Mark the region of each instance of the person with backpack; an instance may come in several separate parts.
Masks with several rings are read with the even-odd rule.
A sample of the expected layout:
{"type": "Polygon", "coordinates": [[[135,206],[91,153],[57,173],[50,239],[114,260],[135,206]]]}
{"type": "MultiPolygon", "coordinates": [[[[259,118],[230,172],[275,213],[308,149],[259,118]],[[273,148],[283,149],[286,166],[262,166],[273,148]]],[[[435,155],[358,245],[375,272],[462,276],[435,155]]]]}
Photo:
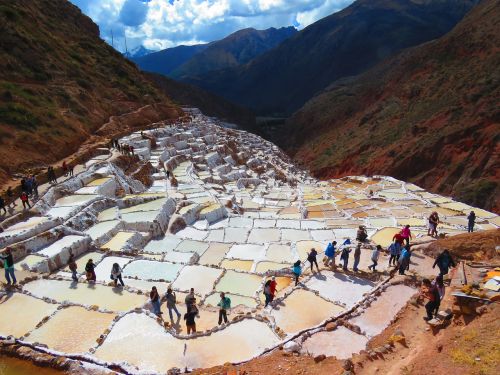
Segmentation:
{"type": "Polygon", "coordinates": [[[231,308],[231,301],[229,297],[226,297],[224,292],[220,292],[220,301],[217,306],[219,306],[219,315],[218,324],[221,325],[224,319],[224,323],[228,323],[227,315],[227,311],[231,308]]]}
{"type": "Polygon", "coordinates": [[[118,286],[118,280],[123,288],[124,284],[122,277],[122,270],[117,262],[112,265],[111,274],[111,278],[114,282],[114,286],[116,287],[118,286]]]}
{"type": "Polygon", "coordinates": [[[177,318],[180,319],[181,315],[177,309],[176,304],[176,296],[175,291],[174,293],[170,287],[167,289],[166,298],[166,303],[169,314],[170,319],[173,323],[173,316],[172,311],[173,311],[177,314],[177,318]]]}
{"type": "Polygon", "coordinates": [[[153,286],[150,292],[150,299],[153,309],[153,313],[159,317],[161,317],[162,312],[161,311],[161,303],[159,294],[157,290],[156,286],[153,286]]]}
{"type": "Polygon", "coordinates": [[[317,261],[317,252],[313,247],[308,254],[307,259],[310,264],[311,270],[311,272],[314,272],[313,267],[313,265],[316,265],[317,271],[320,272],[320,270],[317,261]]]}
{"type": "Polygon", "coordinates": [[[76,282],[78,281],[77,270],[77,265],[74,259],[74,258],[73,254],[70,254],[68,261],[68,266],[72,274],[72,280],[76,282]]]}
{"type": "Polygon", "coordinates": [[[474,211],[471,211],[469,215],[467,216],[468,222],[468,232],[471,233],[473,232],[475,223],[476,216],[474,211]]]}
{"type": "Polygon", "coordinates": [[[368,269],[372,269],[373,273],[374,272],[376,271],[376,267],[378,263],[379,256],[382,249],[383,248],[379,245],[377,245],[375,249],[372,252],[371,257],[372,265],[368,266],[368,269]]]}
{"type": "Polygon", "coordinates": [[[336,249],[335,247],[337,243],[335,240],[327,245],[327,249],[326,247],[325,252],[324,264],[326,267],[331,266],[331,267],[335,267],[335,255],[336,249]]]}
{"type": "Polygon", "coordinates": [[[298,284],[299,278],[302,272],[301,262],[302,261],[298,260],[294,263],[292,271],[295,277],[295,286],[299,285],[298,284]]]}
{"type": "Polygon", "coordinates": [[[29,202],[29,197],[26,191],[22,191],[21,196],[20,194],[20,199],[23,205],[23,209],[26,210],[27,206],[30,210],[31,208],[31,206],[29,202]]]}
{"type": "Polygon", "coordinates": [[[188,304],[188,309],[186,314],[184,315],[184,319],[186,322],[187,334],[196,333],[196,325],[195,318],[197,317],[198,313],[198,309],[194,303],[189,305],[188,304]]]}
{"type": "Polygon", "coordinates": [[[7,247],[4,252],[4,254],[0,254],[0,258],[4,259],[3,260],[3,266],[5,270],[5,276],[7,283],[8,286],[12,285],[11,284],[11,277],[12,279],[12,284],[16,285],[17,281],[15,275],[14,264],[13,257],[11,249],[7,247]]]}
{"type": "Polygon", "coordinates": [[[429,279],[424,279],[422,282],[422,296],[429,301],[425,304],[426,316],[424,320],[428,321],[432,319],[436,308],[439,308],[440,298],[438,290],[436,286],[432,284],[429,279]]]}
{"type": "Polygon", "coordinates": [[[361,244],[359,241],[354,251],[354,261],[353,270],[354,272],[358,272],[358,266],[360,262],[361,252],[361,244]]]}
{"type": "Polygon", "coordinates": [[[439,254],[434,263],[432,268],[434,269],[436,265],[437,265],[440,270],[440,275],[446,275],[451,267],[455,267],[456,265],[447,249],[446,249],[440,254],[439,254]]]}
{"type": "Polygon", "coordinates": [[[346,271],[348,266],[349,255],[351,251],[347,246],[343,246],[343,247],[340,258],[343,262],[343,263],[342,267],[344,271],[346,271]]]}
{"type": "Polygon", "coordinates": [[[85,268],[87,281],[90,283],[91,282],[95,283],[96,282],[95,265],[92,259],[89,259],[86,264],[85,268]]]}
{"type": "Polygon", "coordinates": [[[393,265],[396,266],[399,260],[400,254],[401,246],[398,242],[394,241],[393,241],[389,247],[388,249],[390,254],[389,262],[389,266],[393,265]]]}

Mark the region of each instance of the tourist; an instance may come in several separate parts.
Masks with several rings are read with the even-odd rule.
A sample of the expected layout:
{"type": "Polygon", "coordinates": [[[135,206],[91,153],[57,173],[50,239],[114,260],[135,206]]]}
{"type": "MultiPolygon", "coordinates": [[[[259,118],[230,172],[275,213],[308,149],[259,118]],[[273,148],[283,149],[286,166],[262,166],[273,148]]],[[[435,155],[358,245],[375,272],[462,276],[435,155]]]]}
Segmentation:
{"type": "Polygon", "coordinates": [[[336,251],[335,247],[337,243],[338,242],[334,241],[330,243],[329,243],[326,248],[325,253],[324,263],[326,267],[330,266],[335,267],[335,251],[336,251]]]}
{"type": "Polygon", "coordinates": [[[265,298],[265,306],[266,308],[271,301],[271,292],[270,288],[271,280],[267,280],[264,286],[264,290],[263,291],[265,298]]]}
{"type": "Polygon", "coordinates": [[[371,257],[372,265],[368,266],[368,269],[372,269],[373,273],[374,272],[376,271],[376,267],[378,263],[378,259],[380,254],[380,252],[382,249],[383,248],[379,245],[377,245],[375,249],[372,252],[371,257]]]}
{"type": "Polygon", "coordinates": [[[397,242],[400,246],[400,248],[402,248],[404,244],[404,239],[400,231],[393,236],[392,241],[393,241],[397,242]]]}
{"type": "Polygon", "coordinates": [[[427,316],[423,319],[427,321],[431,320],[436,309],[439,305],[440,298],[438,290],[431,282],[429,279],[424,279],[422,282],[422,294],[424,298],[428,299],[428,301],[425,305],[426,312],[427,316]]]}
{"type": "Polygon", "coordinates": [[[26,192],[27,194],[28,190],[26,180],[25,178],[22,178],[20,182],[20,186],[21,192],[26,192]]]}
{"type": "Polygon", "coordinates": [[[158,292],[156,286],[153,286],[150,293],[150,298],[153,309],[153,313],[159,317],[160,317],[162,313],[161,310],[161,306],[160,297],[158,292]]]}
{"type": "Polygon", "coordinates": [[[396,241],[393,241],[389,247],[388,249],[390,254],[389,262],[389,266],[393,265],[396,266],[399,260],[401,249],[401,244],[396,241]]]}
{"type": "Polygon", "coordinates": [[[7,285],[11,286],[11,277],[12,279],[12,284],[16,285],[17,281],[15,275],[14,264],[13,257],[11,249],[7,247],[4,252],[4,254],[0,254],[0,258],[4,259],[3,260],[3,264],[5,271],[5,276],[7,283],[7,285]]]}
{"type": "Polygon", "coordinates": [[[4,211],[4,215],[8,214],[7,213],[7,211],[5,205],[5,201],[1,195],[0,198],[0,211],[2,210],[4,211]]]}
{"type": "Polygon", "coordinates": [[[271,303],[274,300],[277,288],[277,284],[276,279],[274,276],[272,276],[270,285],[271,299],[271,303]]]}
{"type": "Polygon", "coordinates": [[[26,210],[26,206],[31,209],[31,206],[29,202],[29,198],[28,195],[26,191],[23,191],[20,196],[21,201],[23,205],[23,209],[26,210]]]}
{"type": "Polygon", "coordinates": [[[433,265],[433,269],[434,269],[436,265],[437,265],[440,270],[440,275],[446,275],[451,267],[455,267],[455,263],[452,258],[451,255],[447,249],[446,249],[440,254],[439,254],[435,261],[433,265]]]}
{"type": "Polygon", "coordinates": [[[167,290],[166,297],[166,301],[167,307],[169,314],[170,319],[173,323],[173,316],[172,311],[174,311],[177,315],[178,320],[180,319],[181,315],[177,309],[176,304],[176,296],[175,291],[174,293],[170,287],[167,290]]]}
{"type": "Polygon", "coordinates": [[[357,231],[356,240],[360,242],[364,242],[367,240],[368,236],[367,232],[365,227],[361,225],[358,229],[357,231]]]}
{"type": "Polygon", "coordinates": [[[65,178],[68,174],[68,169],[66,161],[63,161],[62,168],[63,174],[65,178]]]}
{"type": "Polygon", "coordinates": [[[343,247],[340,258],[343,262],[343,263],[342,267],[344,271],[346,271],[348,266],[349,255],[351,251],[347,246],[343,245],[343,247]]]}
{"type": "Polygon", "coordinates": [[[114,282],[114,286],[116,287],[119,281],[122,286],[124,286],[124,283],[122,277],[122,270],[117,262],[112,265],[111,274],[111,278],[114,282]]]}
{"type": "Polygon", "coordinates": [[[307,260],[309,261],[311,269],[311,272],[314,272],[313,267],[313,265],[316,265],[317,271],[320,272],[320,270],[317,261],[317,252],[313,247],[310,252],[309,252],[307,256],[307,260]]]}
{"type": "Polygon", "coordinates": [[[71,164],[69,166],[69,176],[73,176],[74,174],[74,166],[75,165],[71,164]]]}
{"type": "Polygon", "coordinates": [[[11,206],[9,205],[17,206],[17,204],[15,202],[14,193],[11,187],[10,186],[7,188],[7,192],[6,192],[8,200],[8,205],[11,206]]]}
{"type": "Polygon", "coordinates": [[[192,305],[196,300],[194,292],[194,288],[191,288],[190,291],[190,293],[186,295],[185,300],[185,302],[186,306],[188,312],[189,310],[190,305],[192,305]]]}
{"type": "Polygon", "coordinates": [[[295,277],[295,286],[299,285],[298,284],[299,278],[302,272],[301,262],[302,261],[298,260],[294,263],[293,268],[293,273],[295,277]]]}
{"type": "Polygon", "coordinates": [[[89,259],[86,264],[85,268],[87,281],[90,283],[91,282],[95,283],[96,282],[95,265],[92,259],[89,259]]]}
{"type": "Polygon", "coordinates": [[[411,255],[410,247],[409,246],[405,246],[402,251],[399,260],[399,274],[401,275],[405,275],[405,271],[409,268],[410,259],[411,255]]]}
{"type": "Polygon", "coordinates": [[[220,295],[221,301],[216,305],[219,306],[219,315],[218,324],[220,325],[222,324],[222,320],[224,320],[224,323],[228,323],[227,315],[227,311],[231,308],[231,301],[229,297],[226,297],[224,292],[221,292],[220,295]]]}
{"type": "Polygon", "coordinates": [[[405,225],[400,232],[403,239],[406,243],[408,246],[410,243],[410,239],[412,239],[412,233],[411,235],[410,225],[405,225]]]}
{"type": "Polygon", "coordinates": [[[431,236],[436,236],[437,238],[437,227],[439,223],[439,218],[438,213],[434,211],[435,212],[432,212],[428,219],[428,235],[431,236]]]}
{"type": "Polygon", "coordinates": [[[39,194],[38,189],[39,186],[35,175],[32,175],[31,180],[32,187],[34,195],[34,199],[38,199],[39,194]]]}
{"type": "Polygon", "coordinates": [[[68,266],[70,270],[72,273],[72,277],[73,281],[77,282],[78,281],[77,270],[77,265],[74,259],[74,258],[73,254],[70,254],[68,261],[68,266]]]}
{"type": "Polygon", "coordinates": [[[354,263],[353,268],[354,272],[358,272],[358,266],[360,262],[361,252],[361,244],[359,241],[354,252],[354,263]]]}
{"type": "Polygon", "coordinates": [[[184,319],[186,322],[187,334],[196,333],[196,324],[195,319],[198,314],[198,310],[195,304],[192,304],[188,305],[188,310],[186,314],[184,315],[184,319]]]}
{"type": "Polygon", "coordinates": [[[434,312],[436,316],[439,311],[440,304],[443,299],[444,299],[445,293],[445,287],[443,277],[442,275],[438,275],[432,283],[437,289],[440,298],[437,302],[434,312]]]}
{"type": "Polygon", "coordinates": [[[170,177],[170,172],[167,168],[166,172],[166,176],[168,180],[170,177]]]}
{"type": "Polygon", "coordinates": [[[468,220],[468,232],[471,233],[473,232],[475,223],[476,216],[474,211],[471,211],[467,218],[468,220]]]}

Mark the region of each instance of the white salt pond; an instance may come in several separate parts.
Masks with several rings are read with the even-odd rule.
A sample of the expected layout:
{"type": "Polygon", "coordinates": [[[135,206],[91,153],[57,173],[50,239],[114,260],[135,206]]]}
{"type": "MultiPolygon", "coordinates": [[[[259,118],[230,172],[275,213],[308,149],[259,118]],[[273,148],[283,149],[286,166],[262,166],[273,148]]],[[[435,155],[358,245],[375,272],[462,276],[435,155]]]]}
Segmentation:
{"type": "Polygon", "coordinates": [[[359,352],[366,349],[366,346],[369,340],[366,336],[357,334],[343,326],[339,326],[333,331],[322,331],[314,334],[305,341],[302,346],[302,351],[312,356],[317,356],[323,354],[327,356],[334,356],[340,359],[346,359],[359,352]]]}
{"type": "Polygon", "coordinates": [[[183,268],[183,264],[176,264],[167,262],[163,262],[147,260],[136,260],[127,265],[124,269],[123,275],[129,277],[136,277],[145,280],[161,280],[174,281],[178,275],[179,271],[183,268]]]}
{"type": "Polygon", "coordinates": [[[181,271],[179,275],[173,283],[172,288],[176,290],[188,292],[190,288],[194,288],[197,294],[204,296],[212,292],[215,283],[224,271],[220,269],[197,265],[186,265],[181,271]]]}

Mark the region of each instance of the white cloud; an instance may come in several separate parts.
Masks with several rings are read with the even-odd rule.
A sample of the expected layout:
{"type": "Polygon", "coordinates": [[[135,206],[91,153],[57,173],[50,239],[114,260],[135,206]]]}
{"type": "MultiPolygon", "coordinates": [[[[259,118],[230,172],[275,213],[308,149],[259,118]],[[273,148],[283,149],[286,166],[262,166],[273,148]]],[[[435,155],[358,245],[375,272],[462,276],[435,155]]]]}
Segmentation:
{"type": "Polygon", "coordinates": [[[220,39],[240,29],[250,27],[261,29],[272,27],[281,27],[293,25],[300,29],[350,4],[354,0],[148,0],[69,0],[79,7],[100,26],[101,36],[110,44],[112,30],[116,48],[124,51],[124,35],[129,49],[142,45],[150,49],[161,49],[183,44],[195,44],[220,39]]]}

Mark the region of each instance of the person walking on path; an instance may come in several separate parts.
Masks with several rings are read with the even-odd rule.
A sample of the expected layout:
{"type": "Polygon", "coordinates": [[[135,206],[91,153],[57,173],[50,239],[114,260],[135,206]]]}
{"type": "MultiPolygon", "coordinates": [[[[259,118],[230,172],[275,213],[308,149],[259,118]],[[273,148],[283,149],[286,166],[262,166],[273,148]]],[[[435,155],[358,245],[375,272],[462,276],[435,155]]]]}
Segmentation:
{"type": "Polygon", "coordinates": [[[156,287],[157,286],[153,286],[150,292],[150,298],[153,309],[153,313],[159,317],[161,317],[162,312],[161,311],[161,306],[160,297],[156,287]]]}
{"type": "Polygon", "coordinates": [[[188,312],[191,304],[195,303],[196,299],[194,292],[194,288],[191,288],[190,291],[190,293],[186,295],[185,300],[185,302],[186,306],[188,312]]]}
{"type": "Polygon", "coordinates": [[[227,315],[227,311],[231,308],[231,301],[229,297],[226,297],[224,292],[220,292],[220,297],[221,299],[217,306],[219,306],[219,315],[218,324],[221,325],[224,319],[224,323],[228,323],[227,315]]]}
{"type": "Polygon", "coordinates": [[[263,291],[265,298],[265,306],[266,308],[271,301],[271,287],[270,289],[271,280],[267,280],[264,286],[264,291],[263,291]]]}
{"type": "Polygon", "coordinates": [[[17,206],[17,204],[15,202],[14,193],[11,187],[10,186],[7,188],[7,192],[6,192],[8,200],[8,205],[11,206],[9,205],[17,206]]]}
{"type": "Polygon", "coordinates": [[[353,268],[354,272],[358,272],[358,266],[360,262],[361,250],[361,244],[359,241],[354,252],[354,263],[353,268]]]}
{"type": "Polygon", "coordinates": [[[412,239],[412,233],[411,235],[410,225],[405,225],[400,232],[402,237],[408,246],[409,244],[410,246],[410,239],[412,239]]]}
{"type": "Polygon", "coordinates": [[[31,206],[29,202],[29,198],[28,194],[24,191],[23,191],[20,196],[21,201],[23,205],[23,209],[26,210],[27,208],[31,209],[31,206]]]}
{"type": "Polygon", "coordinates": [[[393,265],[396,266],[399,260],[401,250],[401,246],[398,242],[394,241],[393,241],[389,247],[388,249],[390,254],[389,262],[389,266],[393,265]]]}
{"type": "Polygon", "coordinates": [[[7,211],[5,205],[5,201],[1,195],[0,198],[0,211],[2,210],[4,211],[4,215],[8,214],[7,213],[7,211]]]}
{"type": "Polygon", "coordinates": [[[409,247],[410,246],[405,246],[402,251],[399,261],[399,274],[401,275],[405,275],[405,272],[409,266],[409,265],[411,254],[409,247]]]}
{"type": "Polygon", "coordinates": [[[293,268],[293,273],[295,277],[295,286],[297,286],[299,281],[299,278],[302,272],[301,262],[302,261],[298,260],[294,263],[293,268]]]}
{"type": "Polygon", "coordinates": [[[436,316],[439,311],[440,304],[443,299],[444,299],[445,293],[445,287],[443,277],[442,275],[438,275],[432,283],[432,285],[436,287],[438,291],[439,297],[438,303],[436,305],[434,313],[436,316]]]}
{"type": "Polygon", "coordinates": [[[447,274],[449,270],[449,268],[455,267],[456,265],[451,256],[451,255],[447,249],[446,249],[440,254],[439,254],[435,261],[433,265],[433,270],[437,264],[440,271],[440,275],[444,275],[443,276],[447,274]]]}
{"type": "Polygon", "coordinates": [[[180,319],[181,315],[177,309],[176,304],[176,296],[175,291],[174,293],[170,287],[167,289],[166,298],[166,303],[169,314],[170,319],[173,323],[173,316],[172,311],[174,311],[177,315],[178,320],[180,319]]]}
{"type": "Polygon", "coordinates": [[[71,178],[74,174],[74,166],[75,165],[71,164],[69,166],[69,175],[71,178]]]}
{"type": "Polygon", "coordinates": [[[124,286],[124,283],[122,277],[122,270],[117,262],[112,265],[111,274],[111,278],[114,282],[114,286],[117,287],[118,281],[120,282],[121,286],[124,286]]]}
{"type": "Polygon", "coordinates": [[[274,276],[272,276],[270,285],[271,303],[274,300],[277,288],[277,284],[276,279],[274,276]]]}
{"type": "Polygon", "coordinates": [[[32,187],[33,191],[34,199],[38,199],[39,195],[38,188],[39,186],[35,175],[32,175],[31,179],[32,183],[32,187]]]}
{"type": "Polygon", "coordinates": [[[368,266],[368,269],[372,269],[373,273],[374,272],[376,271],[376,267],[378,263],[379,255],[380,257],[380,252],[382,249],[383,248],[379,245],[377,245],[375,249],[372,252],[371,257],[372,265],[368,266]]]}
{"type": "Polygon", "coordinates": [[[471,233],[473,232],[475,223],[476,216],[474,211],[471,211],[467,218],[468,220],[468,232],[471,233]]]}
{"type": "Polygon", "coordinates": [[[95,283],[96,282],[95,265],[92,259],[89,259],[86,264],[85,268],[87,281],[90,283],[91,282],[95,283]]]}
{"type": "Polygon", "coordinates": [[[7,283],[7,285],[11,286],[11,277],[12,279],[12,284],[16,285],[17,281],[15,274],[13,256],[10,248],[8,247],[4,250],[4,254],[0,254],[0,258],[4,259],[3,260],[3,264],[5,271],[5,276],[7,283]]]}
{"type": "Polygon", "coordinates": [[[68,266],[72,274],[72,280],[76,282],[78,281],[77,270],[77,265],[74,259],[74,258],[73,254],[70,254],[68,262],[68,266]]]}
{"type": "Polygon", "coordinates": [[[195,304],[192,304],[188,306],[188,310],[186,314],[184,315],[184,319],[186,322],[187,334],[196,333],[196,325],[195,318],[197,317],[198,313],[198,309],[195,304]]]}
{"type": "Polygon", "coordinates": [[[335,247],[337,243],[338,242],[334,241],[330,243],[329,243],[325,251],[324,265],[327,267],[332,266],[330,267],[335,267],[335,254],[336,250],[335,247]]]}
{"type": "Polygon", "coordinates": [[[317,252],[313,247],[308,254],[307,259],[309,261],[311,269],[311,272],[314,272],[313,267],[313,265],[316,265],[317,271],[320,272],[320,270],[317,261],[317,252]]]}
{"type": "Polygon", "coordinates": [[[346,271],[348,266],[349,255],[351,251],[347,246],[344,246],[342,250],[340,258],[343,262],[343,263],[342,267],[344,271],[346,271]]]}
{"type": "Polygon", "coordinates": [[[436,236],[437,238],[437,227],[439,223],[439,218],[438,213],[434,211],[435,212],[432,212],[428,219],[428,235],[431,236],[436,236]]]}
{"type": "Polygon", "coordinates": [[[68,174],[68,169],[66,161],[63,161],[62,168],[63,174],[65,178],[68,174]]]}
{"type": "Polygon", "coordinates": [[[428,321],[432,319],[436,308],[439,308],[439,304],[440,298],[438,290],[436,286],[432,284],[429,279],[424,279],[422,282],[422,296],[429,301],[425,305],[426,313],[427,317],[424,317],[424,320],[428,321]]]}

